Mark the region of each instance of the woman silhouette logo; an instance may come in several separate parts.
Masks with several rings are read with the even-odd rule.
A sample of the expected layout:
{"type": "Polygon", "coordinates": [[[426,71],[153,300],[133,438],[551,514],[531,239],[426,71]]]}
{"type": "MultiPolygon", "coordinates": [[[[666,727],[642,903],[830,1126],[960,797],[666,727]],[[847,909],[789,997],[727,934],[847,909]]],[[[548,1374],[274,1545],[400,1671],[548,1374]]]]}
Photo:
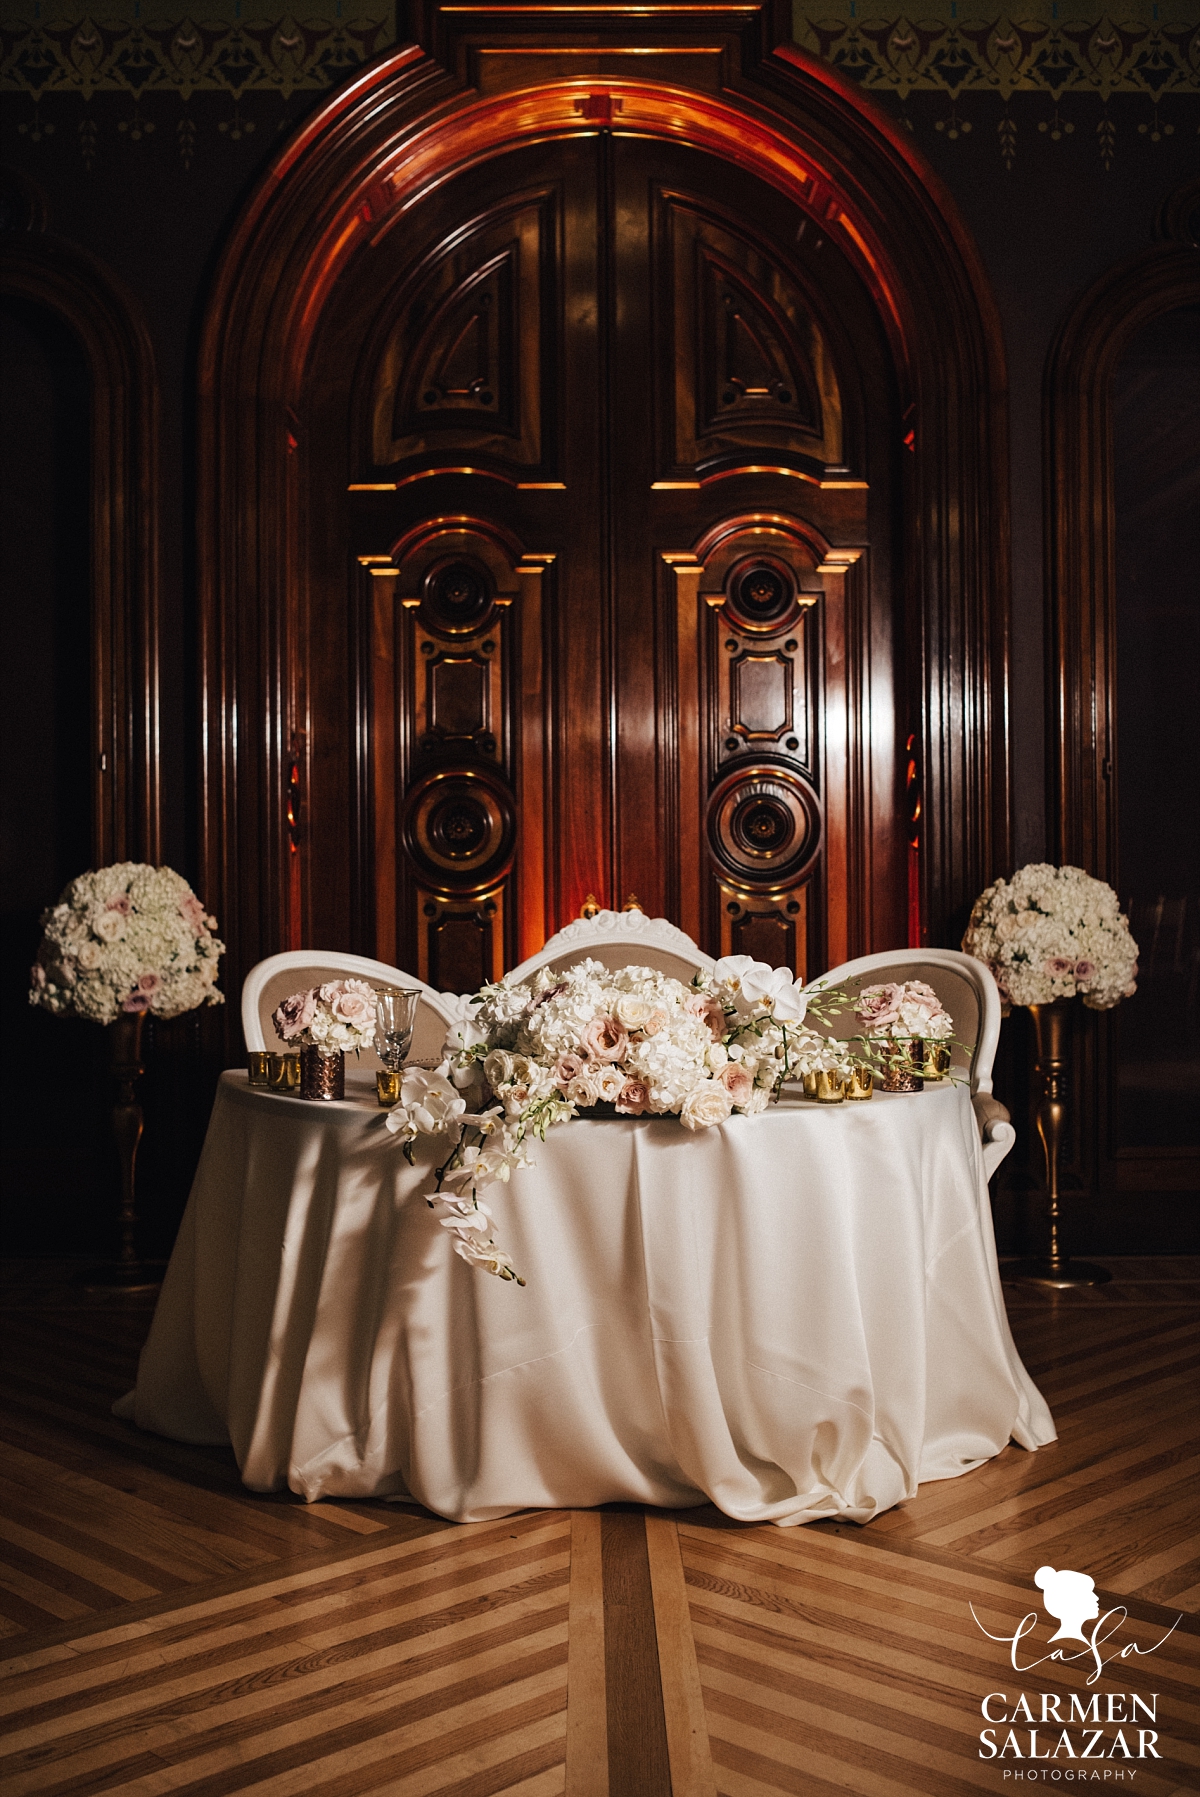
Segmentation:
{"type": "Polygon", "coordinates": [[[1057,1570],[1047,1565],[1037,1569],[1033,1581],[1043,1592],[1043,1608],[1061,1625],[1051,1640],[1074,1639],[1087,1642],[1082,1630],[1083,1622],[1096,1620],[1099,1615],[1099,1603],[1095,1594],[1094,1580],[1091,1576],[1070,1570],[1057,1570]]]}

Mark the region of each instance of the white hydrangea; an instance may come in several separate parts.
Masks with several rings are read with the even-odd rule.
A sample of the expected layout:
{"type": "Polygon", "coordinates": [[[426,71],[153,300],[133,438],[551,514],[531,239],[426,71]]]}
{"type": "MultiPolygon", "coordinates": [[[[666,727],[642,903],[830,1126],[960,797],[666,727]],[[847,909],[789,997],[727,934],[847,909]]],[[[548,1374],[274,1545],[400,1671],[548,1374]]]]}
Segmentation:
{"type": "Polygon", "coordinates": [[[1007,1003],[1030,1006],[1079,995],[1090,1009],[1108,1009],[1136,991],[1137,949],[1113,888],[1078,868],[1031,864],[1018,871],[1011,881],[998,880],[977,898],[962,945],[963,950],[988,964],[1007,1003]]]}
{"type": "Polygon", "coordinates": [[[170,868],[123,862],[78,877],[41,918],[42,938],[31,974],[30,1002],[57,1014],[77,1015],[107,1025],[123,1012],[169,1018],[204,1005],[225,1002],[215,983],[224,946],[216,936],[216,919],[208,915],[186,881],[170,868]]]}

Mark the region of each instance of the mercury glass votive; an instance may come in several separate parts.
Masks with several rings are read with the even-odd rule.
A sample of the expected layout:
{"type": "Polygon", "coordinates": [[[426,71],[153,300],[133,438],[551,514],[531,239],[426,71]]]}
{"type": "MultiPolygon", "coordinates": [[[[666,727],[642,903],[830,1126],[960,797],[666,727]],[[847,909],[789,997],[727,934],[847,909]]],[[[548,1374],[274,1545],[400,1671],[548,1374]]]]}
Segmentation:
{"type": "Polygon", "coordinates": [[[880,1084],[882,1090],[893,1093],[912,1093],[923,1091],[923,1081],[914,1060],[912,1042],[897,1042],[889,1058],[880,1084]]]}
{"type": "Polygon", "coordinates": [[[874,1085],[874,1071],[870,1066],[860,1063],[854,1063],[846,1087],[845,1095],[848,1100],[869,1100],[873,1097],[874,1085]]]}

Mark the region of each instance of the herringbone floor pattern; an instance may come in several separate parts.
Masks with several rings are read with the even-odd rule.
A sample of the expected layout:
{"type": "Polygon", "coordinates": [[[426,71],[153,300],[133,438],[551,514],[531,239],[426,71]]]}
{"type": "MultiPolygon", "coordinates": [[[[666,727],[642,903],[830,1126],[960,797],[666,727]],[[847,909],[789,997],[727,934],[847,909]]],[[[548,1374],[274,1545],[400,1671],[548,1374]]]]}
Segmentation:
{"type": "MultiPolygon", "coordinates": [[[[1061,1440],[1034,1455],[1012,1447],[972,1475],[931,1486],[865,1529],[836,1523],[786,1530],[735,1525],[715,1511],[531,1513],[485,1525],[451,1526],[411,1506],[300,1502],[244,1492],[229,1452],[160,1442],[114,1421],[108,1405],[129,1384],[150,1305],[76,1296],[58,1269],[10,1268],[0,1495],[0,1789],[8,1797],[101,1793],[447,1797],[769,1797],[773,1793],[954,1796],[1040,1782],[1135,1789],[1156,1797],[1200,1789],[1200,1585],[1194,1371],[1200,1343],[1200,1263],[1118,1262],[1113,1286],[1056,1297],[1008,1289],[1017,1344],[1054,1410],[1061,1440]],[[1039,1605],[1031,1574],[1043,1562],[1092,1572],[1105,1612],[1121,1606],[1104,1658],[1135,1641],[1142,1651],[1111,1662],[1090,1686],[1084,1660],[1014,1672],[1003,1636],[1039,1605]],[[982,1699],[1007,1716],[1025,1691],[1034,1712],[993,1729],[997,1758],[981,1757],[982,1699]],[[1104,1726],[1061,1729],[1041,1723],[1042,1692],[1104,1726]],[[1139,1693],[1143,1710],[1128,1724],[1128,1694],[1110,1723],[1103,1707],[1110,1693],[1139,1693]],[[1150,1703],[1159,1758],[1136,1756],[1150,1703]]],[[[1020,1666],[1047,1650],[1020,1644],[1020,1666]]]]}

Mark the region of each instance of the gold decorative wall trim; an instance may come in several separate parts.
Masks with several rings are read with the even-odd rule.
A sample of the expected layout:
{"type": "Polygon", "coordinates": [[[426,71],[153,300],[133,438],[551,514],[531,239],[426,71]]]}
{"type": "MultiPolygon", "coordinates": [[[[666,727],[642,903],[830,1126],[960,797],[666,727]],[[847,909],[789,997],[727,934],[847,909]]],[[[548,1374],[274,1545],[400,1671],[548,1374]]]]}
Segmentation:
{"type": "MultiPolygon", "coordinates": [[[[1005,100],[1022,91],[1051,96],[1137,94],[1156,102],[1168,96],[1200,93],[1200,14],[1193,0],[1122,0],[1118,17],[1099,11],[1093,0],[1024,0],[1019,13],[974,13],[968,0],[923,0],[918,14],[878,13],[870,0],[796,0],[794,41],[866,88],[905,98],[914,91],[937,91],[956,99],[966,94],[993,93],[1005,100]]],[[[0,90],[21,92],[36,100],[51,95],[121,92],[139,99],[148,93],[218,91],[237,99],[251,92],[291,93],[329,88],[397,40],[394,9],[386,0],[343,0],[325,0],[322,15],[301,17],[269,10],[265,16],[238,0],[206,0],[194,18],[178,0],[156,0],[143,20],[139,0],[110,0],[101,19],[63,1],[44,9],[38,0],[20,0],[0,21],[0,90]]]]}
{"type": "Polygon", "coordinates": [[[295,91],[330,89],[396,40],[391,6],[354,3],[354,18],[342,20],[340,5],[329,4],[329,16],[295,19],[291,14],[243,22],[178,20],[105,22],[93,17],[47,22],[6,19],[0,29],[0,90],[22,92],[35,100],[67,93],[89,99],[97,92],[121,92],[139,100],[149,94],[172,92],[187,100],[195,91],[218,91],[239,99],[250,92],[272,92],[287,100],[295,91]]]}
{"type": "Polygon", "coordinates": [[[1150,4],[1144,17],[1118,22],[1106,14],[1060,20],[1056,4],[1040,9],[1051,16],[1029,19],[1024,7],[1019,15],[976,15],[957,0],[944,0],[935,10],[944,15],[930,19],[925,4],[919,17],[877,14],[869,0],[843,0],[843,5],[796,10],[794,32],[797,43],[870,91],[896,93],[902,100],[915,91],[937,91],[955,99],[968,94],[992,93],[1007,101],[1014,93],[1041,93],[1057,101],[1068,94],[1093,94],[1104,100],[1117,93],[1137,94],[1156,102],[1169,95],[1200,93],[1200,11],[1171,22],[1157,17],[1160,7],[1150,4]]]}

